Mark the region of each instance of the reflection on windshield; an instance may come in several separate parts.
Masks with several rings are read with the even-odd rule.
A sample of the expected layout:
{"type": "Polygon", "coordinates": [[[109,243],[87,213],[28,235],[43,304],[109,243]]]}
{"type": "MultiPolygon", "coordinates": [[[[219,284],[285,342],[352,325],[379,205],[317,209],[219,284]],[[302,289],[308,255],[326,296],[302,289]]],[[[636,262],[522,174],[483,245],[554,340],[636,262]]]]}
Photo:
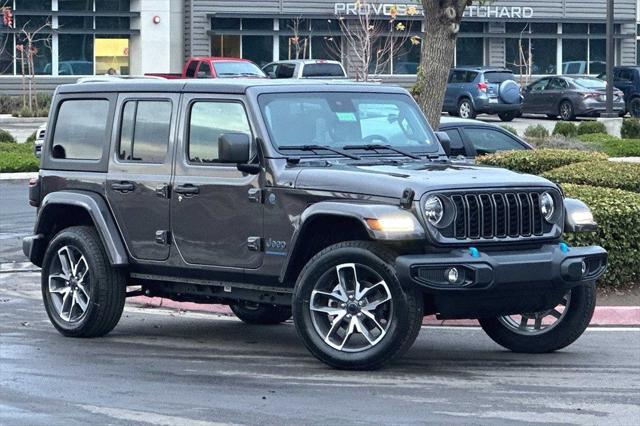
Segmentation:
{"type": "Polygon", "coordinates": [[[322,145],[337,148],[356,145],[388,145],[418,152],[433,152],[437,150],[437,144],[433,133],[428,126],[422,115],[408,95],[396,94],[331,92],[321,93],[292,93],[264,94],[259,97],[259,102],[272,142],[278,146],[322,145]]]}

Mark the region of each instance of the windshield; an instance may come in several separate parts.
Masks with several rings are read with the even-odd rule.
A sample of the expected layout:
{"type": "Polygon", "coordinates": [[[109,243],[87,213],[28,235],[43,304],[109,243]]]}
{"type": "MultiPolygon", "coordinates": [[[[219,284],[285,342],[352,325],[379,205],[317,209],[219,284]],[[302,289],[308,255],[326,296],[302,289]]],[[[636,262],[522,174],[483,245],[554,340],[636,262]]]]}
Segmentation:
{"type": "Polygon", "coordinates": [[[265,74],[254,64],[250,62],[240,62],[242,61],[235,62],[230,61],[226,62],[214,62],[213,66],[214,66],[217,77],[222,78],[226,78],[242,76],[243,77],[247,76],[252,77],[265,77],[265,74]]]}
{"type": "Polygon", "coordinates": [[[434,152],[438,150],[438,144],[433,133],[419,110],[408,95],[397,94],[333,92],[317,92],[315,93],[290,93],[264,94],[259,97],[259,103],[271,140],[277,147],[292,146],[319,145],[340,148],[347,146],[364,146],[378,144],[408,149],[415,152],[434,152]]]}
{"type": "Polygon", "coordinates": [[[606,90],[606,82],[595,78],[577,78],[573,80],[575,84],[583,88],[592,89],[597,89],[606,90]]]}

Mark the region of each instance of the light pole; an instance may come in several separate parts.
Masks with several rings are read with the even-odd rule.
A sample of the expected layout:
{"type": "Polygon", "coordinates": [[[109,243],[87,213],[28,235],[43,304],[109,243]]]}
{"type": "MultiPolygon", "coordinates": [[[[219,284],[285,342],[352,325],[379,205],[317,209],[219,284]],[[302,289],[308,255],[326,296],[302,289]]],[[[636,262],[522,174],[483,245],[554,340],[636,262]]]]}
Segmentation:
{"type": "Polygon", "coordinates": [[[600,116],[604,118],[616,118],[617,116],[613,111],[613,91],[614,93],[613,79],[615,55],[614,28],[614,0],[607,0],[607,11],[606,34],[607,39],[606,44],[606,78],[607,82],[606,91],[606,113],[600,116]]]}

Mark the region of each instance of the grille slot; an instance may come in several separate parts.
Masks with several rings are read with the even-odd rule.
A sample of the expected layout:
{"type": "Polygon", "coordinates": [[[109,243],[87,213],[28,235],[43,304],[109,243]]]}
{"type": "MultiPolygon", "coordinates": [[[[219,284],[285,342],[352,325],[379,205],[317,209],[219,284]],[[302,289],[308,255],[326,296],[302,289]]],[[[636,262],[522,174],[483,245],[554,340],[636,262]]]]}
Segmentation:
{"type": "Polygon", "coordinates": [[[453,194],[447,195],[455,209],[455,215],[451,224],[440,231],[444,237],[459,240],[476,240],[500,238],[531,238],[544,236],[545,232],[551,232],[552,225],[544,221],[540,209],[540,199],[541,193],[535,192],[499,192],[464,194],[453,194]]]}

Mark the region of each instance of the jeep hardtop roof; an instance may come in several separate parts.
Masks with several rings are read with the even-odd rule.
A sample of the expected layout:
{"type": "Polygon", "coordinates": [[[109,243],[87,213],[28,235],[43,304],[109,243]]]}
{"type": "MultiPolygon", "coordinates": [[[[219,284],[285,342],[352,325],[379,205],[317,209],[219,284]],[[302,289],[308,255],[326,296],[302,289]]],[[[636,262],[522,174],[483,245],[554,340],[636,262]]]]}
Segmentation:
{"type": "Polygon", "coordinates": [[[57,93],[64,94],[107,92],[155,92],[240,94],[244,94],[249,88],[259,88],[266,92],[289,91],[303,92],[324,91],[328,90],[387,93],[398,93],[407,94],[406,90],[397,86],[387,86],[374,83],[356,83],[340,80],[308,80],[248,79],[166,80],[130,79],[131,80],[107,81],[94,81],[83,83],[65,85],[59,86],[57,93]]]}

